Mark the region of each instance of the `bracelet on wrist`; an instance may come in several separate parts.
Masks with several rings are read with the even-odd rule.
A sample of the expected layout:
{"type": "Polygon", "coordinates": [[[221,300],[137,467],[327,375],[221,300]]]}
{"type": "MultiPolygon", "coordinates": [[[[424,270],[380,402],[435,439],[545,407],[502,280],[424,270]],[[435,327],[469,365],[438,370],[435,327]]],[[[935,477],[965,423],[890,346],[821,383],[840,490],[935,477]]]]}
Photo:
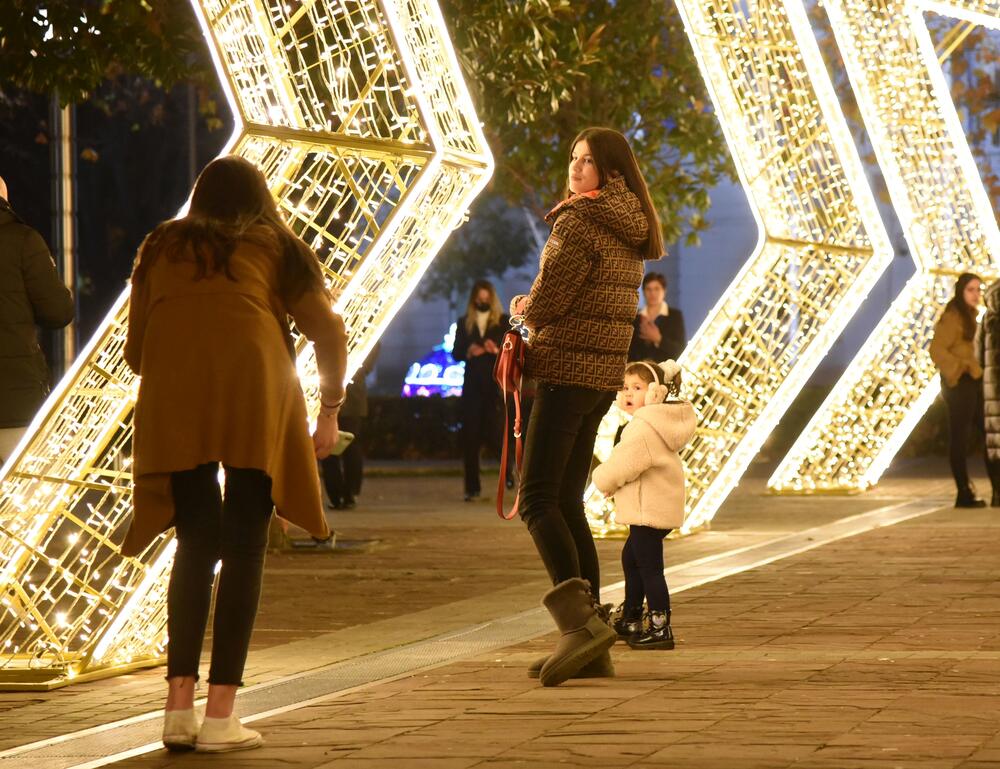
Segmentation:
{"type": "Polygon", "coordinates": [[[346,401],[346,393],[340,400],[334,403],[328,403],[321,399],[320,400],[321,408],[329,410],[336,410],[340,408],[346,401]]]}

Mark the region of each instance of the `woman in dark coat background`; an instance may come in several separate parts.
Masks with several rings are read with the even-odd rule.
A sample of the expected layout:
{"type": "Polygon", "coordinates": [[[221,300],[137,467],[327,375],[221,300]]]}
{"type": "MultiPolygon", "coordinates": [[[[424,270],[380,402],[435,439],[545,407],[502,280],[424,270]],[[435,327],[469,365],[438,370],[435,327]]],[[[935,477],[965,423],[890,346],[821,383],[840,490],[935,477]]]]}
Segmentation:
{"type": "MultiPolygon", "coordinates": [[[[485,443],[498,457],[503,429],[501,396],[493,377],[493,370],[504,335],[509,327],[509,317],[504,313],[495,289],[490,281],[480,280],[473,285],[465,314],[458,319],[452,355],[456,361],[465,361],[465,372],[460,409],[464,463],[465,501],[473,501],[481,495],[479,452],[485,443]]],[[[508,488],[513,484],[508,470],[508,488]]]]}
{"type": "Polygon", "coordinates": [[[633,336],[628,355],[629,361],[652,360],[658,362],[678,359],[686,346],[686,333],[683,315],[679,309],[669,307],[666,301],[667,279],[659,272],[650,272],[643,278],[642,287],[645,307],[637,313],[633,326],[633,336]]]}

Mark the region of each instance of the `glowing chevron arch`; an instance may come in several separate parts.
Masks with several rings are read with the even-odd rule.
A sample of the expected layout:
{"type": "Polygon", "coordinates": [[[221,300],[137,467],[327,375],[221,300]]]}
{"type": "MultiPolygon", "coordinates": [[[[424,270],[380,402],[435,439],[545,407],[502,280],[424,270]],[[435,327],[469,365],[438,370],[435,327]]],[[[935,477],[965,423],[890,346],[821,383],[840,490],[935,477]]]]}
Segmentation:
{"type": "Polygon", "coordinates": [[[928,351],[934,324],[951,295],[956,274],[971,270],[990,280],[1000,275],[1000,232],[923,17],[927,10],[1000,30],[1000,7],[995,2],[904,0],[826,0],[825,5],[873,146],[910,249],[918,268],[768,482],[778,492],[844,492],[864,489],[874,485],[939,391],[940,383],[928,351]]]}
{"type": "MultiPolygon", "coordinates": [[[[687,377],[685,391],[698,412],[699,430],[682,455],[688,471],[688,512],[685,531],[709,522],[792,401],[842,331],[891,259],[891,248],[857,152],[801,2],[744,3],[740,0],[678,0],[677,4],[758,225],[758,246],[688,345],[680,361],[687,377]]],[[[594,530],[602,534],[614,529],[612,505],[590,489],[586,507],[594,530]]],[[[614,406],[601,428],[596,455],[605,458],[622,415],[614,406]]]]}
{"type": "MultiPolygon", "coordinates": [[[[493,163],[435,0],[201,0],[194,4],[237,126],[225,150],[246,157],[262,168],[280,207],[294,230],[315,248],[350,334],[349,372],[357,368],[492,173],[493,163]]],[[[174,543],[164,535],[137,559],[122,558],[118,550],[131,510],[130,437],[136,381],[121,357],[128,309],[126,291],[43,408],[0,476],[0,687],[48,687],[159,660],[165,639],[165,589],[174,543]]],[[[312,350],[298,338],[299,368],[306,388],[317,387],[312,350]]]]}

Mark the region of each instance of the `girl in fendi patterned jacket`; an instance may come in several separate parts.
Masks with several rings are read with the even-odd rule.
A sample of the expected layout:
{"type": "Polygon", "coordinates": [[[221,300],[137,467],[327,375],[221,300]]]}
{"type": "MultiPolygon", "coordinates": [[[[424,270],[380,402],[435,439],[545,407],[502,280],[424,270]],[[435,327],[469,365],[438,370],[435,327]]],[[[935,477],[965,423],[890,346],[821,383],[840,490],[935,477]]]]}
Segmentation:
{"type": "Polygon", "coordinates": [[[670,621],[670,598],[664,574],[663,541],[669,530],[682,526],[685,509],[685,488],[684,467],[677,452],[692,438],[696,424],[695,413],[690,403],[679,398],[681,371],[676,361],[669,360],[657,365],[650,361],[633,362],[625,369],[624,386],[618,397],[618,406],[633,417],[607,460],[593,471],[593,484],[607,496],[614,495],[617,522],[629,525],[629,535],[621,552],[625,579],[625,598],[614,624],[615,631],[634,649],[673,649],[674,642],[670,621]],[[644,598],[648,606],[648,622],[643,623],[644,598]]]}
{"type": "Polygon", "coordinates": [[[540,270],[527,297],[515,298],[511,314],[521,315],[530,333],[525,375],[539,382],[528,426],[520,494],[520,511],[555,587],[542,599],[563,635],[553,653],[528,668],[547,687],[577,676],[600,677],[615,675],[608,652],[617,636],[598,615],[599,573],[597,553],[584,512],[583,497],[598,427],[615,395],[627,358],[645,259],[658,259],[664,253],[659,222],[646,185],[625,136],[608,128],[588,128],[576,138],[569,153],[566,198],[546,218],[553,228],[541,256],[540,270]]]}

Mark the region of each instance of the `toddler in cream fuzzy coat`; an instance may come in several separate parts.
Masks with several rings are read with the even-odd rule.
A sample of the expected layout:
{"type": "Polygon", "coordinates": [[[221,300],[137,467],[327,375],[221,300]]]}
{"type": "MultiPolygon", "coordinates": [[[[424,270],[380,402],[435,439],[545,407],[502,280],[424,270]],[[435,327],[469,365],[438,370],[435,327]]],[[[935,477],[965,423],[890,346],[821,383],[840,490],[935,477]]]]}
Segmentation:
{"type": "Polygon", "coordinates": [[[608,459],[593,471],[592,482],[606,496],[614,495],[616,521],[629,525],[629,535],[623,548],[622,563],[625,575],[625,598],[615,621],[615,629],[634,649],[673,649],[674,641],[670,623],[670,600],[663,569],[663,540],[669,531],[683,524],[685,505],[684,467],[677,452],[692,438],[696,425],[695,413],[690,403],[679,399],[681,369],[675,361],[669,360],[659,364],[649,361],[633,362],[626,367],[623,387],[618,396],[618,406],[633,417],[608,459]],[[649,620],[643,624],[643,601],[648,604],[649,620]]]}

